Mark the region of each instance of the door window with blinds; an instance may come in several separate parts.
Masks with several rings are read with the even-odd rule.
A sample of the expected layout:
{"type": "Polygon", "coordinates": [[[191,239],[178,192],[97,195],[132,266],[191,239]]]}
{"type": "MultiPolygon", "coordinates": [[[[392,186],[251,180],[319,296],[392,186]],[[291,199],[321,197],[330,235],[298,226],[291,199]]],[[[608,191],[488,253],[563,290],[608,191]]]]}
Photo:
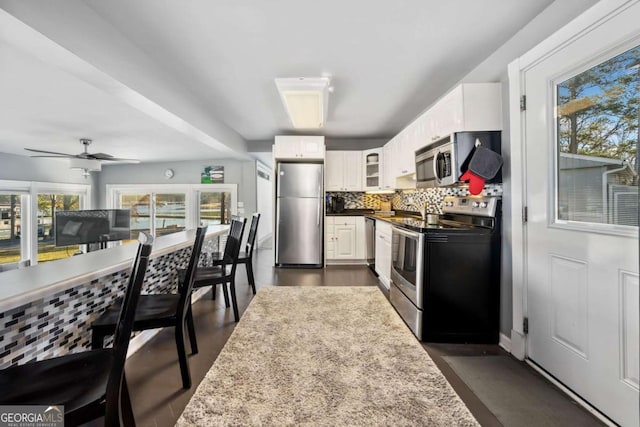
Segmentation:
{"type": "Polygon", "coordinates": [[[640,46],[637,46],[556,84],[556,126],[557,166],[556,221],[562,223],[573,222],[638,227],[638,170],[637,157],[639,112],[638,108],[640,76],[640,46]]]}

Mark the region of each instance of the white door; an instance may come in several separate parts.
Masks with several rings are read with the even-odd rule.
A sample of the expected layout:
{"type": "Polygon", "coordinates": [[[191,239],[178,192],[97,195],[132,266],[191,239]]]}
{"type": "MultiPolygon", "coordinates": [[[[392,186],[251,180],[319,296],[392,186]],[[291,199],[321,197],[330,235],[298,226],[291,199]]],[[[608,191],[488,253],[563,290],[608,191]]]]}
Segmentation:
{"type": "Polygon", "coordinates": [[[635,148],[638,143],[638,108],[640,65],[640,5],[636,3],[625,11],[601,21],[525,71],[524,86],[526,95],[525,130],[526,172],[526,203],[528,210],[526,233],[527,314],[529,321],[527,348],[529,358],[618,424],[626,426],[640,425],[638,382],[639,375],[638,184],[635,148]],[[635,194],[628,203],[621,203],[617,193],[635,194]]]}

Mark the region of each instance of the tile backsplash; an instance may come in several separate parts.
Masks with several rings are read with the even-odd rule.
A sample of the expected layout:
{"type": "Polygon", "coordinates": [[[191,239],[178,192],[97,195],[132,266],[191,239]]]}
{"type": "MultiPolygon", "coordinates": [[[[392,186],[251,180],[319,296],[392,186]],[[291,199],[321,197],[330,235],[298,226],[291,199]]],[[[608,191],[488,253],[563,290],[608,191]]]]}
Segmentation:
{"type": "Polygon", "coordinates": [[[370,194],[363,192],[327,192],[326,194],[332,197],[340,196],[344,198],[345,202],[345,209],[370,209],[381,210],[380,201],[392,201],[394,194],[370,194]]]}
{"type": "MultiPolygon", "coordinates": [[[[362,192],[329,192],[325,194],[333,197],[340,196],[345,199],[345,209],[369,209],[380,210],[380,201],[391,201],[393,210],[419,211],[416,206],[421,206],[425,203],[428,203],[428,212],[442,214],[442,203],[445,196],[452,195],[458,195],[463,196],[469,194],[468,187],[463,185],[458,187],[437,188],[433,188],[410,190],[399,190],[392,194],[369,194],[362,192]]],[[[486,184],[481,194],[489,196],[502,196],[502,184],[486,184]]]]}

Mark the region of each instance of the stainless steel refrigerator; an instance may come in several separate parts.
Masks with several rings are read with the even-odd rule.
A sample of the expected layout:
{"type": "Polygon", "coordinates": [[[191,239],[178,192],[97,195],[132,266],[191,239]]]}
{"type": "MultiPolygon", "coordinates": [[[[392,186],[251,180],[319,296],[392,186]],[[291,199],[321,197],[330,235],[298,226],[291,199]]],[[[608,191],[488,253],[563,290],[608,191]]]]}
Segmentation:
{"type": "Polygon", "coordinates": [[[314,163],[278,163],[276,179],[276,223],[275,262],[276,266],[323,267],[323,165],[314,163]]]}

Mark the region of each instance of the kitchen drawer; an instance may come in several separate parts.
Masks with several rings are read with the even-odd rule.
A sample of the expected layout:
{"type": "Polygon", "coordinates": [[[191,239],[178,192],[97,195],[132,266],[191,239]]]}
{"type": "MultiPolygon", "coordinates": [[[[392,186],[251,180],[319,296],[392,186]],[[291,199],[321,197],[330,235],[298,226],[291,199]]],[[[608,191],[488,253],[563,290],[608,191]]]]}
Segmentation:
{"type": "Polygon", "coordinates": [[[356,218],[358,217],[352,216],[335,216],[337,217],[332,217],[335,225],[356,225],[356,218]]]}
{"type": "Polygon", "coordinates": [[[331,216],[326,216],[325,219],[325,225],[329,226],[333,226],[335,223],[335,218],[337,217],[331,216]]]}

